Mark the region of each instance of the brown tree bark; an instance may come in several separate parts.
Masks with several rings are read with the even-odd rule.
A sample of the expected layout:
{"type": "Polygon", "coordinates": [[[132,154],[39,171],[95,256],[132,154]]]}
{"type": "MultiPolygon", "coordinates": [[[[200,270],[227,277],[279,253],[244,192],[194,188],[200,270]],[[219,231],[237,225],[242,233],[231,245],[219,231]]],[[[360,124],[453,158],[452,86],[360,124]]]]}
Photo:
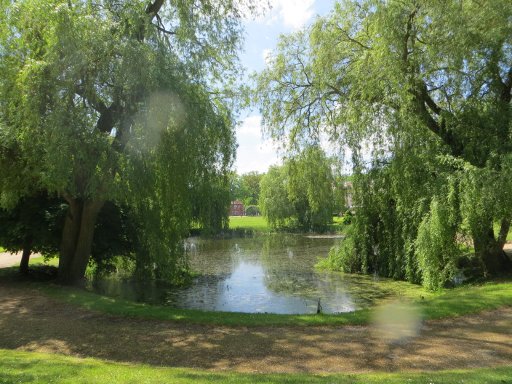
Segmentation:
{"type": "Polygon", "coordinates": [[[512,270],[512,262],[505,253],[503,249],[510,224],[509,220],[504,219],[501,224],[500,232],[497,239],[495,238],[494,231],[491,224],[486,230],[473,233],[475,253],[482,261],[486,275],[494,276],[504,272],[512,270]]]}
{"type": "Polygon", "coordinates": [[[68,213],[65,220],[61,245],[61,249],[59,263],[59,280],[65,284],[78,284],[84,277],[91,252],[95,225],[97,217],[104,203],[103,201],[82,201],[78,199],[68,199],[69,205],[68,213]]]}
{"type": "Polygon", "coordinates": [[[19,269],[20,273],[25,275],[28,274],[29,270],[29,263],[31,252],[31,246],[30,242],[29,242],[24,245],[22,253],[22,256],[19,269]]]}

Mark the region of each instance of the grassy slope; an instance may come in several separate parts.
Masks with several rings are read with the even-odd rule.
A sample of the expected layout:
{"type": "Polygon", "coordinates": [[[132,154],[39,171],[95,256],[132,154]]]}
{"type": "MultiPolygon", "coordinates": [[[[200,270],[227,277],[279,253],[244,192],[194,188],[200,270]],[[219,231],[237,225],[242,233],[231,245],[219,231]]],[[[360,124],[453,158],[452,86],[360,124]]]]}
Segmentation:
{"type": "Polygon", "coordinates": [[[251,374],[216,372],[212,372],[188,369],[152,367],[143,365],[116,363],[93,359],[81,359],[51,354],[0,350],[0,382],[5,384],[24,383],[46,383],[65,384],[86,383],[91,384],[132,383],[192,383],[196,384],[216,382],[217,383],[310,383],[314,384],[327,383],[353,384],[362,383],[408,383],[412,384],[421,383],[462,383],[466,384],[477,383],[504,383],[509,381],[512,376],[512,367],[504,367],[489,369],[411,373],[384,373],[348,375],[350,374],[334,375],[287,374],[251,374]]]}

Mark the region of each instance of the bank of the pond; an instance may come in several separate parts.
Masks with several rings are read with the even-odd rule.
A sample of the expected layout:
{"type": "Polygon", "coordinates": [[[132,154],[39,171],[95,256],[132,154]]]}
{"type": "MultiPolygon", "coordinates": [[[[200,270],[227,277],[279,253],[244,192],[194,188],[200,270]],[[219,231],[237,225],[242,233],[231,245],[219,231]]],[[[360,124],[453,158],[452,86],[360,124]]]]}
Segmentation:
{"type": "MultiPolygon", "coordinates": [[[[151,305],[103,296],[82,290],[48,285],[39,285],[39,289],[46,294],[59,300],[91,310],[118,316],[123,316],[162,320],[192,324],[234,326],[323,326],[362,325],[370,323],[373,317],[373,309],[366,309],[349,313],[335,314],[303,315],[285,315],[258,313],[254,314],[231,312],[219,312],[177,309],[168,307],[151,305]]],[[[411,284],[408,289],[404,289],[404,283],[386,281],[387,288],[396,290],[395,298],[390,300],[397,300],[407,304],[417,309],[424,320],[460,316],[512,305],[512,282],[508,281],[487,283],[448,289],[438,293],[428,292],[417,286],[411,284]]]]}
{"type": "Polygon", "coordinates": [[[492,383],[501,384],[509,382],[512,372],[512,366],[499,367],[490,369],[481,369],[410,373],[339,374],[327,375],[297,374],[262,374],[226,373],[187,369],[154,367],[140,364],[125,364],[89,358],[83,359],[45,353],[22,352],[7,350],[0,350],[0,382],[7,384],[29,383],[49,383],[62,384],[66,383],[109,384],[113,382],[121,384],[130,383],[145,383],[150,384],[175,382],[196,384],[207,383],[286,383],[290,384],[299,383],[321,384],[325,383],[356,384],[386,383],[393,384],[405,383],[416,384],[433,383],[440,384],[445,383],[449,384],[458,383],[471,384],[492,383]]]}
{"type": "MultiPolygon", "coordinates": [[[[332,326],[369,324],[373,317],[374,308],[364,309],[352,312],[336,314],[285,314],[222,312],[185,309],[178,309],[167,306],[153,305],[100,295],[86,290],[70,287],[64,287],[50,283],[33,282],[19,276],[18,267],[0,268],[0,278],[10,284],[29,287],[57,300],[90,310],[118,316],[162,320],[188,324],[255,327],[260,326],[332,326]]],[[[388,302],[399,301],[417,309],[423,320],[438,319],[461,316],[512,305],[512,278],[478,284],[466,285],[437,292],[427,291],[420,286],[404,282],[384,279],[378,282],[382,289],[392,293],[375,306],[388,302]]],[[[43,260],[39,259],[33,263],[41,268],[43,260]]],[[[36,276],[41,274],[36,266],[36,276]]],[[[57,263],[52,259],[49,263],[53,265],[57,263]]]]}

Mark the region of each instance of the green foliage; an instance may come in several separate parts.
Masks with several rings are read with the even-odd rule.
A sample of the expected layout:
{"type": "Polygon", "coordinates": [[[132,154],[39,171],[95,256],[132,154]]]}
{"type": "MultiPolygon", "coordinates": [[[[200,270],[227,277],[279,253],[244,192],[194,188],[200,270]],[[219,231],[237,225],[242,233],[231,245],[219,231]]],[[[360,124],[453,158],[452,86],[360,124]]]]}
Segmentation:
{"type": "Polygon", "coordinates": [[[116,270],[118,264],[132,261],[135,256],[134,252],[137,248],[137,223],[131,213],[129,207],[120,207],[108,201],[103,207],[95,227],[95,235],[92,246],[91,259],[96,268],[96,273],[107,273],[116,270]]]}
{"type": "Polygon", "coordinates": [[[310,230],[325,231],[331,221],[334,202],[333,191],[334,180],[330,161],[319,146],[310,146],[296,156],[289,158],[282,167],[273,167],[263,178],[261,182],[260,207],[263,215],[267,218],[270,225],[275,228],[289,226],[297,226],[304,230],[310,230]]]}
{"type": "Polygon", "coordinates": [[[84,2],[25,0],[1,3],[2,25],[0,35],[0,205],[13,207],[22,196],[33,194],[34,189],[61,196],[68,204],[72,217],[88,216],[93,223],[66,221],[63,238],[69,245],[61,255],[62,263],[79,279],[85,265],[80,259],[89,249],[97,210],[107,201],[130,209],[129,217],[137,227],[136,248],[139,270],[172,278],[186,267],[180,242],[194,220],[209,229],[226,227],[229,201],[227,172],[233,161],[235,148],[232,92],[228,92],[239,71],[236,58],[241,36],[241,11],[246,3],[252,9],[251,2],[218,1],[214,3],[200,1],[201,12],[191,12],[189,2],[153,2],[150,7],[147,1],[124,2],[100,1],[96,3],[84,2]],[[77,230],[80,236],[69,236],[77,230]],[[89,240],[78,243],[78,237],[89,240]]]}
{"type": "Polygon", "coordinates": [[[347,210],[340,219],[341,219],[341,223],[345,225],[350,225],[352,222],[354,215],[350,210],[347,210]]]}
{"type": "Polygon", "coordinates": [[[271,166],[265,176],[262,178],[260,186],[260,195],[259,206],[262,214],[272,228],[282,227],[287,225],[294,212],[292,204],[288,198],[287,183],[288,176],[285,167],[271,166]]]}
{"type": "Polygon", "coordinates": [[[25,249],[47,255],[52,255],[58,252],[60,236],[62,231],[62,226],[65,209],[57,198],[48,197],[45,193],[41,192],[32,196],[26,196],[19,200],[16,206],[8,210],[0,209],[0,243],[9,252],[18,252],[25,249]]]}
{"type": "Polygon", "coordinates": [[[430,210],[421,223],[418,230],[418,236],[416,242],[416,253],[422,278],[423,284],[428,289],[436,290],[444,286],[448,282],[453,279],[457,271],[457,260],[461,253],[456,243],[456,239],[458,223],[452,221],[454,216],[450,214],[450,206],[446,200],[441,198],[434,198],[431,203],[430,210]]]}
{"type": "Polygon", "coordinates": [[[512,120],[512,53],[510,46],[512,4],[501,0],[483,6],[477,1],[416,2],[412,1],[353,1],[337,3],[329,15],[319,18],[311,27],[282,38],[266,69],[257,76],[255,98],[261,107],[265,128],[269,134],[285,142],[289,151],[309,145],[324,133],[333,141],[350,148],[352,154],[355,218],[353,226],[353,251],[340,255],[340,263],[346,265],[349,255],[358,259],[348,265],[359,266],[360,271],[423,283],[433,288],[443,285],[454,272],[459,246],[468,247],[467,236],[471,237],[476,257],[481,263],[480,275],[498,274],[512,267],[512,262],[503,255],[502,248],[512,220],[512,202],[509,194],[512,120]],[[493,223],[499,223],[498,234],[493,232],[493,223]]]}
{"type": "Polygon", "coordinates": [[[246,207],[245,211],[247,216],[258,216],[260,213],[258,206],[254,205],[250,205],[246,207]]]}
{"type": "Polygon", "coordinates": [[[260,182],[264,174],[253,171],[240,175],[240,176],[235,173],[231,173],[231,200],[239,200],[243,202],[245,206],[253,205],[257,205],[259,200],[260,190],[260,182]]]}
{"type": "Polygon", "coordinates": [[[347,237],[341,242],[341,244],[332,248],[329,252],[327,258],[321,260],[317,265],[319,268],[333,270],[348,273],[356,273],[361,271],[360,259],[357,256],[355,252],[356,248],[354,243],[354,239],[350,230],[346,233],[347,237]]]}

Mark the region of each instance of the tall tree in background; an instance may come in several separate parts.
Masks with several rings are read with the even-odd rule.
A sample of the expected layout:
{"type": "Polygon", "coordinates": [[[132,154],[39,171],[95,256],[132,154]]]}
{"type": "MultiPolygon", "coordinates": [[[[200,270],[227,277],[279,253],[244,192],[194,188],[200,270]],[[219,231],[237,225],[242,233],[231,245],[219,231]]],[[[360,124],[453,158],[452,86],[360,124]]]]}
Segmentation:
{"type": "Polygon", "coordinates": [[[260,182],[264,174],[253,171],[241,175],[241,182],[245,191],[247,191],[247,194],[243,201],[246,206],[251,205],[257,205],[258,203],[260,191],[260,182]]]}
{"type": "Polygon", "coordinates": [[[331,162],[319,146],[309,146],[298,154],[286,160],[282,167],[273,166],[261,180],[260,207],[263,214],[267,219],[270,225],[274,227],[296,226],[304,230],[311,230],[324,231],[331,222],[334,204],[334,180],[331,162]]]}
{"type": "Polygon", "coordinates": [[[264,174],[253,171],[240,175],[232,172],[230,181],[231,187],[231,196],[232,200],[239,200],[243,202],[245,206],[253,205],[257,205],[259,197],[260,189],[260,182],[264,174]]]}
{"type": "Polygon", "coordinates": [[[109,0],[99,1],[25,0],[1,3],[0,44],[0,189],[2,206],[11,207],[35,188],[63,198],[68,206],[60,248],[59,275],[63,282],[72,283],[82,278],[90,256],[96,220],[106,201],[115,200],[128,205],[140,226],[141,262],[147,266],[159,265],[166,275],[172,275],[179,263],[180,249],[179,243],[193,216],[192,189],[200,188],[202,181],[224,176],[232,161],[235,150],[232,117],[224,98],[224,86],[230,83],[236,73],[236,57],[241,35],[240,13],[231,0],[151,1],[114,2],[109,0]]]}
{"type": "Polygon", "coordinates": [[[307,142],[325,131],[332,140],[351,148],[356,179],[356,204],[361,212],[358,229],[367,246],[355,244],[354,257],[359,258],[358,269],[377,272],[418,281],[433,275],[427,269],[432,268],[443,269],[446,264],[439,253],[455,244],[460,235],[469,235],[485,273],[494,274],[510,268],[512,264],[502,251],[512,216],[511,171],[512,163],[512,119],[511,100],[512,78],[512,2],[503,0],[482,3],[478,1],[391,1],[365,0],[338,2],[328,16],[318,19],[311,28],[283,37],[267,68],[258,77],[258,101],[262,107],[265,127],[276,137],[288,137],[293,144],[307,142]],[[362,149],[365,142],[372,148],[371,161],[362,149]],[[366,181],[371,176],[387,179],[386,183],[366,181]],[[370,195],[382,200],[382,205],[369,206],[374,200],[370,195]],[[443,239],[436,238],[436,230],[444,233],[443,239]],[[424,257],[438,258],[434,264],[424,257]],[[498,232],[493,231],[493,223],[498,223],[498,232]],[[363,213],[372,210],[372,219],[363,213]]]}
{"type": "Polygon", "coordinates": [[[294,208],[288,196],[288,192],[287,188],[288,182],[288,175],[284,166],[271,166],[261,181],[260,188],[259,209],[271,227],[276,228],[283,227],[287,225],[290,219],[294,214],[294,208]]]}

